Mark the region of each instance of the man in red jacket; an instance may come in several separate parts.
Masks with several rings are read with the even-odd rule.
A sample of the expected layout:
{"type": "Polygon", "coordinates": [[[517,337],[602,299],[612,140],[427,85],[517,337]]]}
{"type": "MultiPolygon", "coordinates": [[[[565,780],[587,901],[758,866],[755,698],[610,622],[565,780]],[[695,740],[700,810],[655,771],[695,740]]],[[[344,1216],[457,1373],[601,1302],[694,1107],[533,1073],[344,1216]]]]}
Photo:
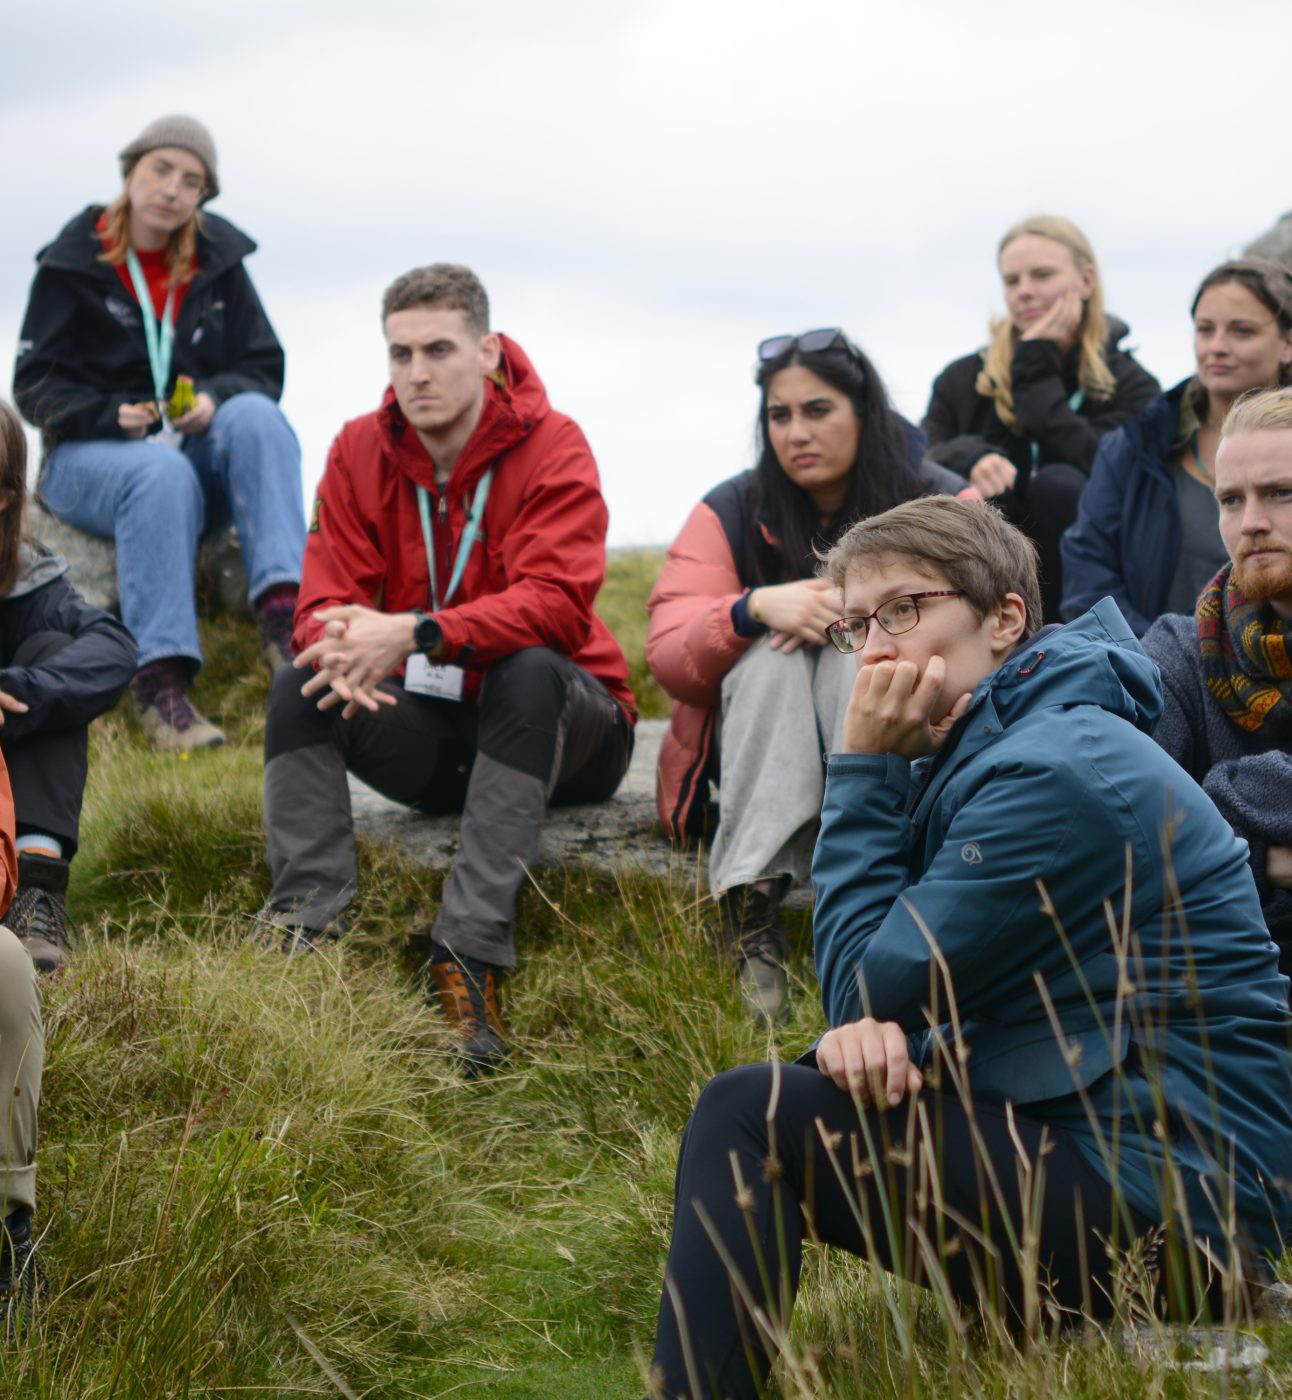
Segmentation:
{"type": "Polygon", "coordinates": [[[549,804],[606,800],[628,767],[636,714],[623,654],[592,608],[604,577],[606,512],[591,451],[575,423],[551,409],[537,374],[519,346],[489,329],[487,296],[476,276],[464,267],[437,263],[397,278],[382,302],[392,384],[379,410],[346,424],[332,446],[308,533],[295,633],[296,667],[316,669],[307,683],[287,667],[274,680],[267,719],[265,814],[273,889],[257,924],[262,936],[281,929],[290,949],[330,936],[355,891],[356,868],[346,769],[386,795],[430,814],[462,812],[459,853],[430,937],[427,980],[461,1037],[461,1063],[471,1074],[494,1068],[507,1052],[497,983],[515,961],[513,918],[518,887],[537,856],[541,825],[549,804]]]}

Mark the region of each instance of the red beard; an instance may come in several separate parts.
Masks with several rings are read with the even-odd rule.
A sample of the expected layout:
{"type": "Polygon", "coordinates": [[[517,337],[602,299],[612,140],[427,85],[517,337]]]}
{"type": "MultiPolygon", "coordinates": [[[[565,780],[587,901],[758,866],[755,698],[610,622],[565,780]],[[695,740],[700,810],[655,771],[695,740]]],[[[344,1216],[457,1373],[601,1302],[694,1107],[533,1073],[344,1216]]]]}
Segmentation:
{"type": "Polygon", "coordinates": [[[1235,561],[1232,571],[1233,578],[1250,601],[1260,603],[1286,598],[1292,602],[1292,553],[1285,551],[1275,558],[1251,563],[1245,559],[1235,561]]]}

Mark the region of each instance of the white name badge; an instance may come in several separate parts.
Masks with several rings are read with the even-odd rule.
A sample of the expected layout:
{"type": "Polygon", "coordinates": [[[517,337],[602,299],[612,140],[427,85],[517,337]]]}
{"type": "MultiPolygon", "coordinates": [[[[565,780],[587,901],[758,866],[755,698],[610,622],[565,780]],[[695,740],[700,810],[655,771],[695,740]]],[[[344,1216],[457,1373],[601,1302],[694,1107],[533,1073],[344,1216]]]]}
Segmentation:
{"type": "Polygon", "coordinates": [[[183,436],[168,418],[163,417],[163,427],[153,436],[153,440],[162,445],[176,449],[180,448],[184,440],[183,436]]]}
{"type": "Polygon", "coordinates": [[[464,669],[455,665],[432,664],[423,653],[418,652],[410,656],[406,664],[404,683],[407,692],[461,702],[464,682],[464,669]]]}

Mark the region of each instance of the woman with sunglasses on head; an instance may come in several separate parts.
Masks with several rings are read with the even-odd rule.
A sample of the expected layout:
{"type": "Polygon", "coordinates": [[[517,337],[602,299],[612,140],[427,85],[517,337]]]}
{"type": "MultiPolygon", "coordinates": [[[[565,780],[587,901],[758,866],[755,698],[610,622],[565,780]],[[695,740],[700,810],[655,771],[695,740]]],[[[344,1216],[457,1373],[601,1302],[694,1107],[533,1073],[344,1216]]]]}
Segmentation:
{"type": "Polygon", "coordinates": [[[156,120],[119,153],[124,187],[112,204],[88,206],[40,253],[20,340],[14,380],[15,400],[26,418],[42,431],[45,450],[38,490],[45,507],[70,525],[115,542],[122,617],[140,646],[140,667],[132,686],[142,728],[159,748],[188,750],[223,743],[223,733],[195,710],[186,693],[202,661],[193,590],[198,538],[206,527],[236,524],[265,655],[271,668],[287,660],[305,536],[298,443],[277,403],[283,387],[284,355],[243,264],[256,245],[233,225],[202,208],[219,190],[215,146],[208,131],[191,117],[171,116],[156,120]]]}
{"type": "Polygon", "coordinates": [[[1136,635],[1143,635],[1160,615],[1193,613],[1199,595],[1229,559],[1220,531],[1214,472],[1221,426],[1231,406],[1246,392],[1292,383],[1292,275],[1280,266],[1257,258],[1221,264],[1204,278],[1190,307],[1194,325],[1195,374],[1154,400],[1142,413],[1103,441],[1074,525],[1063,536],[1063,617],[1075,618],[1104,596],[1112,596],[1136,635]]]}
{"type": "Polygon", "coordinates": [[[1117,348],[1129,328],[1105,313],[1098,267],[1087,239],[1070,220],[1040,215],[1013,226],[999,242],[998,261],[1008,314],[992,323],[989,346],[953,362],[936,379],[923,425],[933,458],[967,478],[1035,541],[1040,557],[1045,620],[1057,621],[1061,589],[1060,536],[1073,520],[1102,435],[1138,413],[1159,391],[1160,385],[1128,352],[1117,348]]]}
{"type": "Polygon", "coordinates": [[[709,875],[745,999],[755,1014],[777,1020],[786,1014],[785,942],[777,908],[792,883],[806,879],[823,789],[822,753],[839,729],[853,667],[827,643],[825,628],[841,614],[838,590],[816,576],[817,554],[858,519],[934,489],[975,493],[954,475],[922,459],[923,436],[896,413],[872,364],[838,329],[772,337],[759,346],[758,460],[755,467],[714,487],[691,512],[650,597],[647,658],[651,671],[673,700],[671,725],[661,749],[657,794],[661,819],[672,834],[684,838],[705,832],[710,783],[720,786],[718,819],[710,850],[709,875]]]}

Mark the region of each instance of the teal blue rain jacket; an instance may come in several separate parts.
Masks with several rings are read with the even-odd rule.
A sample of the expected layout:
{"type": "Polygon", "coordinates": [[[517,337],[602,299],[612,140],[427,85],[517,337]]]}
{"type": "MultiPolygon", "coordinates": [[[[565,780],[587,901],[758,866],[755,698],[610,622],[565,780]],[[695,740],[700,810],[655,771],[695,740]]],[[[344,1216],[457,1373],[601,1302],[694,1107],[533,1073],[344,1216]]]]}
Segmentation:
{"type": "Polygon", "coordinates": [[[1186,1209],[1192,1230],[1224,1245],[1223,1215],[1230,1205],[1251,1245],[1278,1254],[1292,1222],[1292,1056],[1289,1051],[1288,980],[1280,975],[1242,843],[1202,791],[1149,737],[1162,707],[1158,674],[1110,599],[1077,620],[1039,635],[982,682],[943,751],[916,769],[896,756],[831,754],[814,870],[816,960],[827,1017],[836,1026],[868,1014],[901,1023],[927,1065],[936,1025],[958,1043],[973,1099],[1018,1106],[1075,1134],[1083,1152],[1137,1210],[1157,1221],[1186,1209]]]}

